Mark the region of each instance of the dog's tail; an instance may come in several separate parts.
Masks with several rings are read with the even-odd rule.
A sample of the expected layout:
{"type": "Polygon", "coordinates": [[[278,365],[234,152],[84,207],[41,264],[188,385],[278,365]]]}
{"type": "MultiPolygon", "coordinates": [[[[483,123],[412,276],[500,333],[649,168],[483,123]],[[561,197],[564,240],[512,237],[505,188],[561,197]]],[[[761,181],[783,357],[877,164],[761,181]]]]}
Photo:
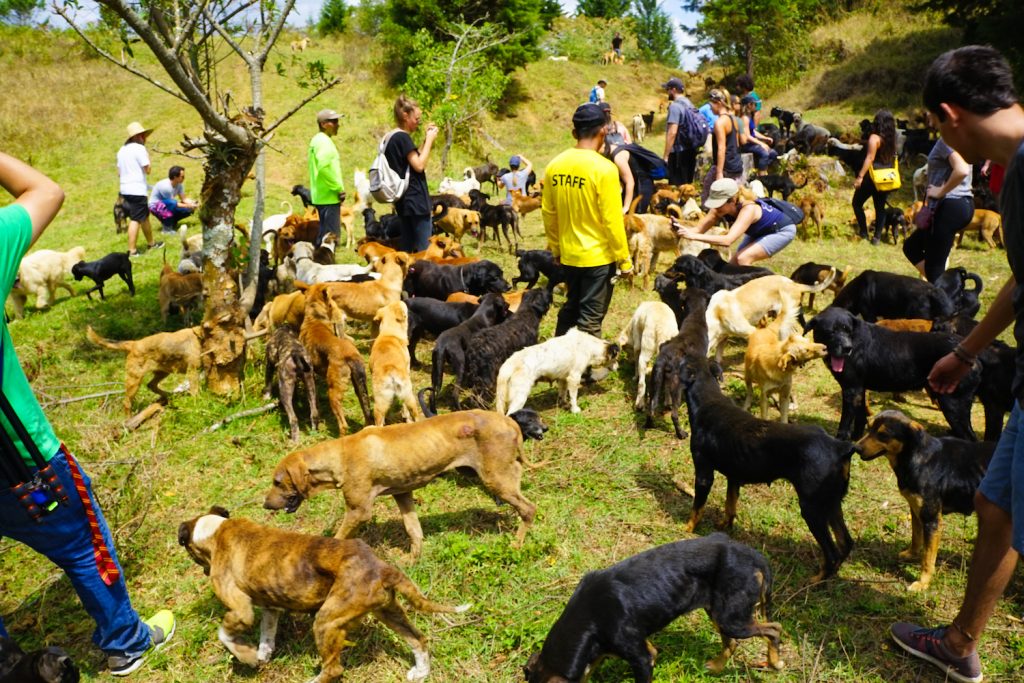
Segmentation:
{"type": "Polygon", "coordinates": [[[403,573],[395,567],[388,565],[382,571],[381,581],[385,588],[402,594],[415,609],[422,612],[447,613],[462,613],[467,611],[472,607],[470,603],[457,606],[451,606],[432,601],[422,594],[416,585],[403,573]]]}
{"type": "Polygon", "coordinates": [[[803,288],[802,292],[817,293],[822,292],[829,288],[829,287],[836,278],[837,272],[835,267],[831,267],[830,270],[829,275],[815,285],[798,285],[803,288]]]}
{"type": "Polygon", "coordinates": [[[289,214],[295,213],[289,201],[285,200],[282,200],[281,203],[282,208],[287,208],[289,214]]]}
{"type": "Polygon", "coordinates": [[[435,223],[444,218],[448,214],[449,210],[449,205],[439,201],[434,203],[433,211],[432,215],[432,219],[435,223]],[[438,208],[442,209],[438,214],[438,208]]]}
{"type": "Polygon", "coordinates": [[[371,407],[367,389],[367,380],[365,366],[360,358],[352,358],[347,361],[351,375],[351,381],[356,393],[362,412],[363,412],[366,425],[370,425],[373,419],[371,407]]]}
{"type": "Polygon", "coordinates": [[[980,294],[983,289],[983,280],[978,274],[967,272],[964,278],[964,282],[974,282],[974,288],[970,290],[965,289],[965,291],[969,291],[980,294]]]}
{"type": "Polygon", "coordinates": [[[111,349],[121,351],[126,353],[131,351],[134,345],[134,340],[119,341],[109,340],[99,336],[91,326],[87,326],[86,333],[87,338],[96,345],[105,347],[111,349]]]}
{"type": "Polygon", "coordinates": [[[424,415],[428,418],[438,415],[433,407],[434,401],[434,389],[431,387],[424,387],[418,392],[417,396],[418,402],[424,415]],[[429,392],[431,398],[429,402],[426,400],[425,395],[429,392]]]}

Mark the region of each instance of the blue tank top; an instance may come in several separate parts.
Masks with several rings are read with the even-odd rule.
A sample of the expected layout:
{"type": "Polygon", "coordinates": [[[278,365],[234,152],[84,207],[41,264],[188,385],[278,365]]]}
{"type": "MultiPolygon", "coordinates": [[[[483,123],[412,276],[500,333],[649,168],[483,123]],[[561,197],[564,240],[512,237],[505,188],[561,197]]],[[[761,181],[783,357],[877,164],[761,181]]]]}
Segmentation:
{"type": "Polygon", "coordinates": [[[764,200],[759,199],[754,200],[761,209],[761,217],[755,222],[748,227],[745,234],[753,238],[758,238],[774,232],[779,228],[792,224],[793,222],[787,215],[764,200]]]}

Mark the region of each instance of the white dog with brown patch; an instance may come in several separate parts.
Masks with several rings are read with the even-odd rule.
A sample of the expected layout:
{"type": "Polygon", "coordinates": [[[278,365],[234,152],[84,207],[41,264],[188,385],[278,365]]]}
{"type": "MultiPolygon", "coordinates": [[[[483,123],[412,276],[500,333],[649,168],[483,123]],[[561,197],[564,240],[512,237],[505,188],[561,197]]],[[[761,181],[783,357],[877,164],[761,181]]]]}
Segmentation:
{"type": "Polygon", "coordinates": [[[568,396],[571,411],[575,414],[581,412],[577,402],[577,395],[584,373],[590,370],[592,379],[600,380],[617,369],[617,360],[620,349],[618,345],[595,337],[574,327],[565,334],[523,349],[515,353],[503,363],[498,373],[495,410],[502,414],[509,415],[523,408],[535,383],[541,380],[559,383],[559,400],[568,396]]]}
{"type": "Polygon", "coordinates": [[[623,329],[618,338],[618,343],[622,348],[630,348],[635,366],[635,375],[637,382],[637,395],[634,405],[637,410],[643,410],[646,397],[646,379],[649,363],[656,357],[661,344],[678,335],[678,327],[675,316],[671,308],[661,301],[646,301],[639,304],[627,326],[623,329]]]}
{"type": "Polygon", "coordinates": [[[48,308],[55,298],[57,288],[64,288],[73,296],[75,291],[63,280],[71,271],[73,265],[85,259],[85,247],[77,246],[66,252],[43,249],[32,252],[23,258],[18,269],[18,278],[9,295],[14,308],[15,317],[20,318],[24,317],[24,307],[29,294],[36,295],[36,309],[48,308]]]}
{"type": "Polygon", "coordinates": [[[750,335],[745,356],[745,377],[747,393],[743,408],[749,409],[753,399],[752,384],[759,384],[762,390],[760,406],[760,419],[767,419],[768,393],[777,393],[781,424],[788,423],[793,377],[797,369],[808,362],[827,356],[827,348],[824,344],[816,343],[808,337],[795,332],[780,340],[780,331],[795,324],[796,315],[794,311],[789,321],[778,318],[766,327],[758,329],[750,335]]]}
{"type": "Polygon", "coordinates": [[[425,418],[414,395],[410,374],[411,358],[408,348],[408,310],[404,302],[397,301],[380,308],[373,320],[379,327],[379,333],[371,348],[370,362],[373,379],[374,421],[376,426],[383,426],[387,412],[396,398],[400,401],[402,415],[406,423],[425,418]]]}

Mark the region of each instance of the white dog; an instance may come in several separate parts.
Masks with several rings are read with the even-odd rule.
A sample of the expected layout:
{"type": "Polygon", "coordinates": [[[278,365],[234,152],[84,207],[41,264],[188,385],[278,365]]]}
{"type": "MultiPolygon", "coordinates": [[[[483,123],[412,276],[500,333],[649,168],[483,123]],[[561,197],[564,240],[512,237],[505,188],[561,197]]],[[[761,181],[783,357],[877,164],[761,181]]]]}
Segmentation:
{"type": "Polygon", "coordinates": [[[27,254],[21,261],[18,272],[18,278],[10,293],[10,299],[14,308],[16,318],[22,318],[28,294],[36,295],[36,309],[47,309],[53,302],[58,287],[66,289],[73,296],[75,291],[63,280],[69,274],[73,265],[85,259],[85,248],[80,246],[65,252],[43,249],[27,254]]]}
{"type": "Polygon", "coordinates": [[[294,278],[309,285],[326,282],[347,281],[358,275],[367,275],[375,279],[380,279],[380,274],[373,271],[370,265],[362,266],[355,264],[339,264],[325,265],[319,264],[312,260],[314,248],[311,243],[302,241],[294,244],[290,253],[286,260],[291,259],[295,265],[294,278]]]}
{"type": "Polygon", "coordinates": [[[353,177],[355,191],[358,196],[364,202],[366,206],[372,206],[373,200],[370,190],[370,184],[366,172],[360,169],[355,169],[353,177]]]}
{"type": "Polygon", "coordinates": [[[480,190],[480,184],[475,177],[475,173],[472,168],[468,167],[464,170],[464,180],[457,181],[447,177],[443,178],[439,186],[439,192],[445,194],[452,194],[460,196],[467,195],[473,189],[480,190]]]}
{"type": "Polygon", "coordinates": [[[633,138],[634,142],[639,143],[643,141],[646,134],[646,125],[641,114],[635,114],[632,120],[633,138]]]}
{"type": "Polygon", "coordinates": [[[600,380],[617,369],[617,360],[620,350],[618,345],[598,338],[572,327],[566,334],[516,352],[503,363],[499,371],[497,381],[495,410],[500,413],[508,415],[523,408],[534,384],[541,380],[559,383],[559,399],[568,395],[571,412],[580,413],[577,396],[583,374],[590,368],[592,379],[600,380]]]}
{"type": "Polygon", "coordinates": [[[646,394],[646,378],[648,371],[648,364],[657,354],[662,343],[671,339],[678,334],[678,327],[675,316],[671,308],[661,301],[646,301],[639,304],[627,326],[623,329],[618,338],[618,343],[622,348],[630,348],[635,366],[635,375],[637,382],[637,395],[634,405],[637,410],[643,410],[646,394]]]}

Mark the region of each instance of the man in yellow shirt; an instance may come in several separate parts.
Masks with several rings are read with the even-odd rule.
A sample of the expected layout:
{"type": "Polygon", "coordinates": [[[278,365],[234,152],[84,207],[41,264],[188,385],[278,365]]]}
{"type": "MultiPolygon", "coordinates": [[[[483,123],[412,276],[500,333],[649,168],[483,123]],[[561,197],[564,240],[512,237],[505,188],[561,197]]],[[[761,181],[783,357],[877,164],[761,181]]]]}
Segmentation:
{"type": "Polygon", "coordinates": [[[600,154],[604,144],[606,120],[599,105],[587,103],[578,107],[573,116],[573,135],[578,144],[553,158],[546,168],[542,202],[542,211],[548,247],[566,270],[567,298],[558,315],[556,335],[565,334],[572,326],[599,337],[612,295],[612,279],[616,273],[616,265],[625,274],[632,270],[623,220],[618,171],[615,165],[600,154]]]}

